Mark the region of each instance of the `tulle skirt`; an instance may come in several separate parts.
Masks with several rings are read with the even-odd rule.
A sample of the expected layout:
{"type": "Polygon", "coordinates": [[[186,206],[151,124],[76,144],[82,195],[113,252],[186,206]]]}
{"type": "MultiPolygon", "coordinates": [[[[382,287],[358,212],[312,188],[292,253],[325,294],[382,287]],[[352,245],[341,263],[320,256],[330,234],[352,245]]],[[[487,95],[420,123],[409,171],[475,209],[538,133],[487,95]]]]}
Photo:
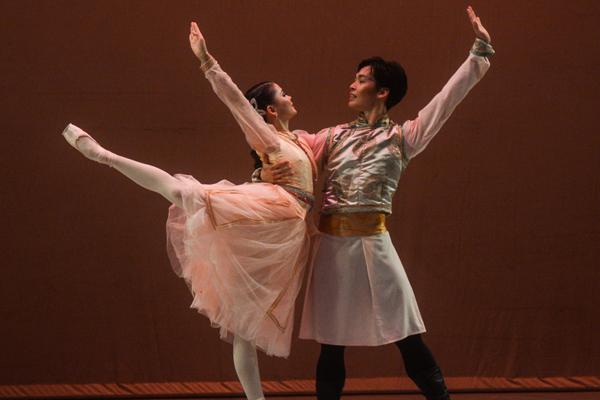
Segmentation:
{"type": "Polygon", "coordinates": [[[215,184],[202,184],[189,175],[174,175],[183,185],[182,196],[183,208],[171,205],[166,226],[169,259],[176,274],[184,279],[193,296],[191,307],[208,317],[214,327],[219,328],[221,338],[231,342],[234,334],[252,343],[269,355],[284,357],[289,356],[294,318],[294,304],[301,286],[309,252],[309,238],[305,220],[307,211],[295,198],[279,186],[266,183],[250,183],[235,185],[227,181],[221,181],[215,184]]]}

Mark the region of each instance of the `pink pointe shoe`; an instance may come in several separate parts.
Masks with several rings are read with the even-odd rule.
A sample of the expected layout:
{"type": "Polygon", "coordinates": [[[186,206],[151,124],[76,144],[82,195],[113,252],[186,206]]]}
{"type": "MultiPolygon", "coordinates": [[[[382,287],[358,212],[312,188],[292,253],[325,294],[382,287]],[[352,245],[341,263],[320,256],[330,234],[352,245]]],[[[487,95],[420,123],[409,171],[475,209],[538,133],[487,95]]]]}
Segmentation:
{"type": "Polygon", "coordinates": [[[112,167],[111,162],[111,153],[102,148],[90,135],[77,126],[70,123],[63,131],[62,134],[69,144],[80,152],[87,158],[112,167]],[[94,143],[87,143],[80,148],[78,145],[79,140],[86,137],[89,138],[94,143]]]}
{"type": "Polygon", "coordinates": [[[84,137],[88,137],[95,142],[95,140],[88,134],[80,128],[73,124],[69,123],[65,129],[63,130],[62,134],[68,143],[72,146],[78,150],[77,143],[78,140],[84,137]]]}

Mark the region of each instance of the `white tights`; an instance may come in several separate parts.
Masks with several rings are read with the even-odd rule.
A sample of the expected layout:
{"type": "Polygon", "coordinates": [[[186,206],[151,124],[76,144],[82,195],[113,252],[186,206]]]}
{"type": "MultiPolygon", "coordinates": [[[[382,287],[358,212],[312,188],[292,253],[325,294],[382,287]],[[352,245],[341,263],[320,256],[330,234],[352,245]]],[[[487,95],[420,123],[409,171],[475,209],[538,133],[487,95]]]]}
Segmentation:
{"type": "MultiPolygon", "coordinates": [[[[103,148],[99,144],[89,137],[81,137],[76,143],[79,151],[87,158],[112,167],[142,187],[160,194],[175,205],[182,207],[181,186],[178,180],[161,169],[117,155],[103,148]]],[[[256,349],[253,344],[235,335],[233,345],[233,359],[236,372],[248,400],[264,400],[264,395],[262,391],[256,349]]]]}
{"type": "Polygon", "coordinates": [[[139,185],[148,190],[158,193],[177,206],[182,207],[181,188],[181,184],[176,178],[164,171],[151,165],[142,163],[120,156],[109,151],[100,146],[97,142],[88,137],[81,137],[77,142],[77,149],[85,156],[90,159],[114,168],[139,185]]]}
{"type": "Polygon", "coordinates": [[[241,384],[248,400],[265,400],[261,385],[257,354],[255,346],[251,343],[237,336],[234,337],[233,348],[233,356],[235,369],[241,384]]]}

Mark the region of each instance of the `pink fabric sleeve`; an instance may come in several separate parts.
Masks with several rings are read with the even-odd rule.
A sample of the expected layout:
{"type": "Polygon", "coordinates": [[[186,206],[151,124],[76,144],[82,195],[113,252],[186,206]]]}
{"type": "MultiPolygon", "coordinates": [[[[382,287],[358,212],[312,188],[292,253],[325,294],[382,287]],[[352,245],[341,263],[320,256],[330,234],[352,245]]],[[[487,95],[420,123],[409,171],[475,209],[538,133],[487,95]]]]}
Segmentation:
{"type": "Polygon", "coordinates": [[[487,58],[470,54],[466,60],[453,75],[443,88],[418,114],[416,119],[406,121],[402,126],[402,132],[404,136],[404,141],[406,153],[409,158],[413,158],[423,150],[437,133],[457,106],[472,88],[485,74],[489,68],[490,64],[487,58]]]}
{"type": "Polygon", "coordinates": [[[200,67],[204,72],[214,91],[222,102],[228,107],[241,128],[249,145],[255,150],[262,153],[270,153],[279,150],[279,140],[274,126],[266,123],[253,107],[227,73],[223,71],[215,59],[212,57],[200,67]]]}
{"type": "Polygon", "coordinates": [[[304,131],[293,131],[301,138],[306,142],[311,149],[312,149],[315,161],[319,169],[323,168],[322,167],[322,159],[325,152],[327,135],[328,131],[332,128],[325,128],[315,134],[310,134],[304,131]]]}

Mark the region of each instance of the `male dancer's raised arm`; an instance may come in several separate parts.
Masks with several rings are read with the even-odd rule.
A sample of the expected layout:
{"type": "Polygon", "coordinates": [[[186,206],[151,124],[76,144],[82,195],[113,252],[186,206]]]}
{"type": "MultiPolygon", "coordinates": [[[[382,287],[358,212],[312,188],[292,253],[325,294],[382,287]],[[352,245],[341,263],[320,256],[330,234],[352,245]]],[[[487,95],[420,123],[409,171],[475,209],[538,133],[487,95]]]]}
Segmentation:
{"type": "MultiPolygon", "coordinates": [[[[470,5],[466,11],[475,33],[476,39],[467,59],[454,74],[439,93],[419,112],[417,118],[405,122],[397,133],[403,136],[404,148],[408,158],[414,157],[421,152],[439,131],[457,106],[474,86],[485,74],[489,68],[490,64],[487,57],[494,54],[490,36],[470,5]]],[[[312,148],[317,162],[320,168],[323,164],[323,157],[326,152],[326,139],[331,128],[326,128],[313,135],[304,135],[306,141],[312,148]]],[[[289,178],[290,170],[284,162],[260,170],[260,178],[265,181],[283,183],[289,178]]]]}
{"type": "Polygon", "coordinates": [[[450,116],[456,107],[473,87],[485,74],[489,68],[490,64],[487,57],[495,53],[491,46],[491,37],[469,5],[467,11],[477,38],[467,59],[454,74],[439,93],[419,112],[417,118],[405,122],[402,126],[402,133],[404,141],[406,155],[411,159],[422,151],[437,133],[450,116]]]}

